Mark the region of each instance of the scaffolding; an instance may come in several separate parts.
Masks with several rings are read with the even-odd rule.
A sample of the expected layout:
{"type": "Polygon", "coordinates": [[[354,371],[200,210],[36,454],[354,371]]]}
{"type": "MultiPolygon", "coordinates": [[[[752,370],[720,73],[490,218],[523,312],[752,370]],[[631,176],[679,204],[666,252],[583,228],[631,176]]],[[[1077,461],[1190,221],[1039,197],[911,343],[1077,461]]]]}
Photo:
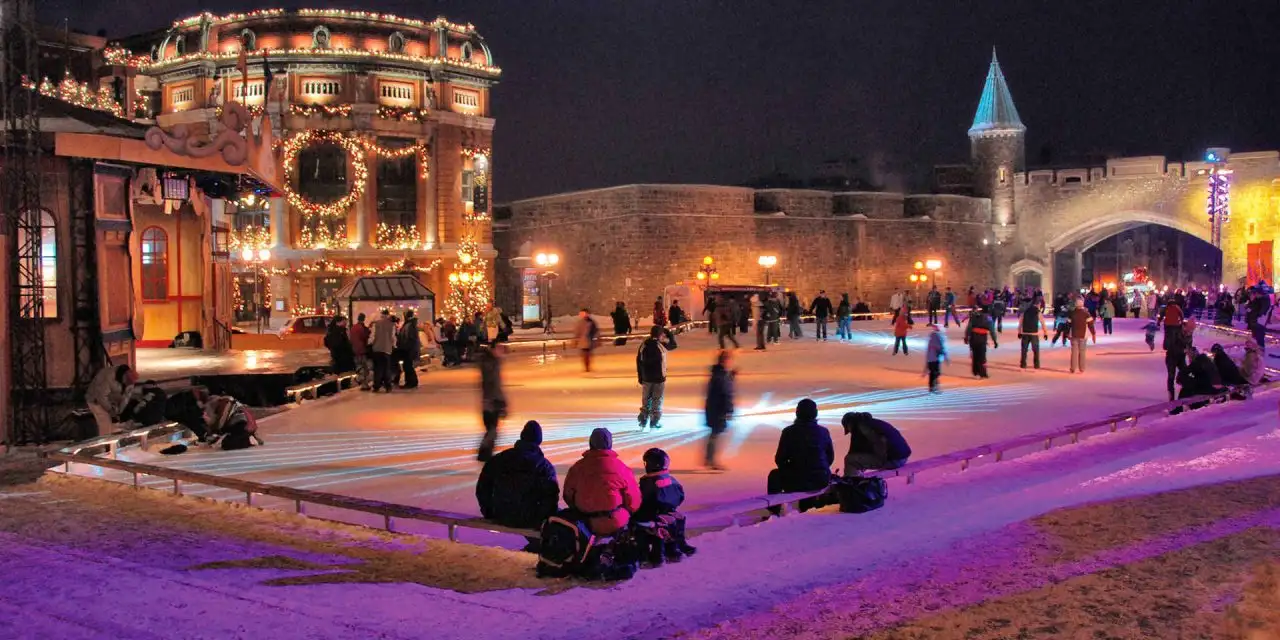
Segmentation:
{"type": "Polygon", "coordinates": [[[2,179],[5,249],[12,258],[8,285],[9,307],[8,329],[11,400],[5,439],[8,446],[47,442],[51,417],[46,401],[47,389],[43,284],[42,269],[41,147],[38,93],[23,87],[23,80],[39,78],[36,25],[33,0],[0,0],[0,82],[0,110],[4,123],[2,179]]]}

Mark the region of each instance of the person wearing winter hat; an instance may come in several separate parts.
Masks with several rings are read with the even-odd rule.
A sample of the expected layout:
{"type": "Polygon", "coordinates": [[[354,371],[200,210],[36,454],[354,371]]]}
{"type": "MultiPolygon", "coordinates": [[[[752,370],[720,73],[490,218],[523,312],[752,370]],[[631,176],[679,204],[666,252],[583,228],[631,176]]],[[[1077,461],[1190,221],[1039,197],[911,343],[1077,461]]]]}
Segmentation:
{"type": "Polygon", "coordinates": [[[1264,375],[1264,367],[1262,362],[1263,350],[1255,341],[1246,341],[1244,346],[1245,352],[1241,362],[1240,370],[1242,375],[1250,385],[1254,386],[1268,382],[1268,379],[1264,375]]]}
{"type": "Polygon", "coordinates": [[[677,561],[686,555],[692,555],[697,549],[687,544],[685,536],[685,516],[677,510],[685,498],[684,488],[669,472],[670,459],[667,453],[659,448],[651,448],[644,453],[645,475],[638,481],[643,502],[633,517],[636,522],[654,522],[653,529],[647,529],[642,541],[647,549],[650,562],[655,566],[661,566],[666,560],[677,561]]]}
{"type": "Polygon", "coordinates": [[[483,517],[508,527],[519,528],[537,528],[548,517],[556,512],[559,504],[559,487],[555,468],[544,455],[540,447],[543,439],[542,429],[538,422],[531,420],[525,424],[519,439],[512,448],[498,453],[484,464],[476,484],[475,493],[483,517]]]}
{"type": "MultiPolygon", "coordinates": [[[[830,468],[834,458],[834,447],[828,430],[817,423],[818,407],[813,400],[807,398],[800,401],[797,406],[795,423],[783,429],[775,456],[776,469],[769,473],[767,481],[767,492],[771,494],[816,491],[830,486],[830,468]]],[[[801,511],[822,505],[822,501],[801,501],[800,506],[801,511]]]]}
{"type": "Polygon", "coordinates": [[[1218,372],[1223,385],[1232,386],[1241,386],[1249,384],[1241,372],[1239,368],[1220,344],[1213,344],[1210,350],[1213,362],[1218,372]]]}
{"type": "Polygon", "coordinates": [[[586,518],[591,532],[598,537],[611,535],[627,526],[633,513],[641,506],[641,494],[635,475],[612,449],[612,433],[606,428],[596,428],[591,434],[589,440],[589,450],[582,454],[582,458],[568,470],[564,487],[564,498],[566,505],[586,518]]]}
{"type": "Polygon", "coordinates": [[[862,470],[887,470],[900,468],[905,465],[911,454],[911,450],[905,439],[899,431],[887,422],[873,418],[872,414],[864,412],[849,412],[842,417],[843,431],[851,437],[849,450],[844,459],[844,476],[849,477],[859,476],[862,470]]]}

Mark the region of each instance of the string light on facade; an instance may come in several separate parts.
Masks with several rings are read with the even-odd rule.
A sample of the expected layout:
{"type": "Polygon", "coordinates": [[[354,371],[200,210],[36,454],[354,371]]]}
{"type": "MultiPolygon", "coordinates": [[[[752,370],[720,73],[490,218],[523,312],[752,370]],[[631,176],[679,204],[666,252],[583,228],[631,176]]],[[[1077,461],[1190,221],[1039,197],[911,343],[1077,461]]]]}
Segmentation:
{"type": "Polygon", "coordinates": [[[389,249],[410,250],[419,248],[421,241],[417,228],[412,226],[391,226],[384,223],[378,223],[376,230],[376,236],[374,242],[375,247],[381,249],[389,249]]]}
{"type": "Polygon", "coordinates": [[[385,119],[410,122],[419,122],[427,119],[431,113],[430,109],[406,107],[386,106],[387,105],[379,106],[376,113],[378,117],[385,119]]]}
{"type": "Polygon", "coordinates": [[[293,104],[289,106],[289,114],[304,117],[318,116],[333,117],[346,117],[350,115],[352,108],[350,104],[332,105],[301,105],[293,104]]]}
{"type": "Polygon", "coordinates": [[[1206,211],[1211,229],[1211,238],[1213,246],[1221,246],[1222,228],[1229,220],[1230,208],[1230,186],[1232,171],[1226,165],[1229,151],[1225,149],[1211,149],[1206,152],[1205,161],[1211,164],[1206,173],[1208,177],[1206,211]]]}
{"type": "MultiPolygon", "coordinates": [[[[293,57],[308,58],[363,58],[381,62],[410,63],[431,66],[440,66],[459,69],[491,76],[498,76],[502,73],[500,67],[464,60],[434,56],[420,56],[376,50],[342,49],[292,48],[288,49],[261,49],[254,52],[255,56],[265,55],[276,61],[293,57]]],[[[217,52],[201,51],[172,57],[159,61],[148,61],[135,67],[141,71],[152,73],[158,73],[176,66],[195,61],[236,62],[239,56],[239,51],[217,52]]]]}
{"type": "Polygon", "coordinates": [[[347,242],[346,225],[344,220],[333,221],[331,225],[322,220],[304,222],[299,234],[298,248],[309,249],[338,249],[346,246],[347,242]]]}
{"type": "Polygon", "coordinates": [[[259,225],[253,225],[237,230],[229,231],[228,244],[231,251],[238,252],[248,249],[255,251],[272,247],[272,239],[270,229],[259,225]]]}
{"type": "MultiPolygon", "coordinates": [[[[296,133],[283,144],[283,165],[285,176],[282,186],[285,196],[289,203],[303,213],[304,217],[312,217],[316,216],[336,218],[345,216],[346,211],[364,194],[368,179],[368,168],[364,158],[363,147],[358,136],[332,131],[308,130],[296,133]],[[347,153],[354,174],[350,191],[334,202],[322,204],[309,201],[294,190],[292,184],[296,170],[298,152],[311,145],[328,143],[340,145],[347,153]]],[[[304,223],[304,236],[307,230],[304,223]]]]}
{"type": "MultiPolygon", "coordinates": [[[[442,17],[429,21],[382,13],[336,9],[299,9],[293,12],[300,16],[375,21],[422,29],[444,28],[461,33],[475,33],[474,25],[453,23],[442,17]]],[[[281,17],[287,13],[285,9],[262,9],[249,12],[235,12],[219,16],[206,12],[175,21],[172,26],[176,28],[199,26],[204,20],[213,25],[263,18],[281,17]]]]}
{"type": "Polygon", "coordinates": [[[445,312],[449,317],[459,321],[472,317],[476,312],[486,311],[491,299],[490,286],[486,275],[488,263],[479,256],[479,246],[472,235],[467,235],[459,242],[457,252],[458,259],[449,275],[450,290],[445,302],[445,312]]]}
{"type": "Polygon", "coordinates": [[[437,259],[425,265],[419,265],[407,259],[401,259],[381,266],[363,265],[345,265],[322,259],[312,263],[307,263],[297,267],[282,268],[274,267],[263,271],[276,276],[293,276],[311,274],[368,275],[381,275],[408,272],[428,273],[440,266],[441,260],[437,259]]]}
{"type": "Polygon", "coordinates": [[[21,79],[23,86],[44,96],[61,100],[80,107],[106,112],[120,118],[125,118],[123,107],[114,98],[113,93],[109,87],[103,86],[96,91],[92,89],[88,83],[78,83],[68,73],[57,86],[45,77],[38,85],[26,78],[21,79]]]}

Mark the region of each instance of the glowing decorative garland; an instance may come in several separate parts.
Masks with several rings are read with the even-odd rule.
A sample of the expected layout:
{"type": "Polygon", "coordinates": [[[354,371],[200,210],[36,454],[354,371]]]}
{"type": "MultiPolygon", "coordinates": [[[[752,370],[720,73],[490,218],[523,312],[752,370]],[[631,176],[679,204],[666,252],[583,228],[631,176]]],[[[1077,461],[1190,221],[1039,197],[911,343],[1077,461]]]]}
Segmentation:
{"type": "Polygon", "coordinates": [[[418,248],[421,242],[416,226],[390,226],[385,223],[378,223],[376,230],[376,237],[373,244],[376,248],[385,249],[392,249],[409,250],[418,248]]]}
{"type": "Polygon", "coordinates": [[[59,84],[55,85],[46,77],[37,85],[29,79],[24,77],[21,81],[23,86],[44,96],[61,100],[80,107],[107,112],[119,118],[125,118],[123,107],[114,98],[112,90],[106,86],[102,86],[95,92],[88,83],[77,83],[68,73],[59,84]]]}
{"type": "Polygon", "coordinates": [[[246,248],[256,251],[260,249],[270,248],[272,244],[272,236],[269,228],[257,225],[252,225],[238,231],[232,230],[229,234],[228,243],[232,252],[238,252],[246,248]]]}
{"type": "MultiPolygon", "coordinates": [[[[379,61],[410,63],[429,65],[442,65],[495,76],[500,75],[502,71],[499,67],[457,59],[434,56],[419,56],[375,50],[295,48],[291,49],[262,49],[252,52],[252,56],[259,57],[265,55],[278,60],[283,57],[291,56],[312,57],[348,57],[369,58],[379,61]]],[[[159,72],[167,68],[195,61],[233,62],[239,60],[239,52],[218,52],[202,51],[144,63],[130,63],[133,67],[146,72],[159,72]]]]}
{"type": "Polygon", "coordinates": [[[314,225],[309,221],[304,219],[297,243],[297,248],[308,249],[340,249],[348,246],[345,220],[337,219],[333,225],[326,224],[324,220],[316,220],[314,225]]]}
{"type": "Polygon", "coordinates": [[[430,109],[388,106],[379,106],[377,112],[378,117],[391,120],[414,122],[418,122],[427,119],[431,111],[430,109]]]}
{"type": "Polygon", "coordinates": [[[462,155],[467,158],[472,158],[482,155],[492,160],[492,150],[488,147],[464,147],[462,150],[462,155]]]}
{"type": "Polygon", "coordinates": [[[404,272],[415,272],[424,273],[431,272],[440,265],[441,261],[437,259],[424,266],[415,264],[411,260],[401,259],[379,267],[362,265],[343,265],[324,260],[318,260],[313,263],[304,264],[296,268],[282,268],[274,267],[262,270],[272,275],[283,276],[295,276],[301,274],[314,274],[369,275],[376,274],[381,275],[404,272]]]}
{"type": "MultiPolygon", "coordinates": [[[[431,29],[443,27],[456,32],[467,33],[475,33],[475,27],[470,24],[463,25],[451,22],[441,16],[429,22],[420,19],[406,18],[391,14],[335,9],[299,9],[293,12],[300,16],[323,17],[342,19],[369,20],[425,29],[431,29]]],[[[279,17],[287,14],[285,9],[262,9],[249,12],[240,12],[217,16],[207,12],[175,21],[172,26],[178,28],[199,25],[205,18],[214,25],[251,19],[279,17]]]]}
{"type": "Polygon", "coordinates": [[[445,302],[445,310],[449,317],[456,320],[465,320],[471,318],[475,313],[487,310],[491,297],[486,274],[488,262],[479,257],[479,247],[472,234],[468,234],[459,242],[457,251],[458,261],[454,265],[454,271],[448,275],[450,290],[445,302]]]}
{"type": "Polygon", "coordinates": [[[283,144],[284,153],[283,164],[285,175],[282,188],[289,203],[302,212],[304,216],[321,216],[334,218],[344,216],[346,212],[365,192],[368,178],[368,168],[364,158],[363,147],[358,136],[332,131],[309,130],[296,133],[283,144]],[[335,202],[324,204],[317,204],[306,199],[295,191],[292,184],[297,162],[297,155],[305,147],[315,143],[331,143],[341,145],[349,157],[354,175],[350,191],[335,202]]]}
{"type": "Polygon", "coordinates": [[[348,104],[344,105],[298,105],[294,104],[289,106],[289,114],[307,117],[318,115],[322,115],[328,117],[346,117],[350,115],[352,106],[348,104]]]}

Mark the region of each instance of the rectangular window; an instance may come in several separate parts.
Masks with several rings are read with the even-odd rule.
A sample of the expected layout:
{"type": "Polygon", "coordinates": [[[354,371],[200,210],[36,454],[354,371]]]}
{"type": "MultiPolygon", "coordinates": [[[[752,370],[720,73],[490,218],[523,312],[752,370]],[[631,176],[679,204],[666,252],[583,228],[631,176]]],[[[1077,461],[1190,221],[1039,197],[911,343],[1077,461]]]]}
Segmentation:
{"type": "Polygon", "coordinates": [[[474,171],[468,170],[462,171],[461,186],[461,199],[468,203],[473,202],[474,171]]]}
{"type": "Polygon", "coordinates": [[[263,82],[251,82],[247,87],[243,83],[235,85],[234,96],[236,99],[255,98],[262,98],[264,95],[264,86],[263,82]]]}
{"type": "Polygon", "coordinates": [[[25,266],[33,272],[39,280],[38,284],[31,279],[25,269],[19,268],[18,279],[18,288],[22,317],[58,318],[57,228],[52,215],[46,211],[40,213],[38,230],[39,236],[39,244],[27,247],[27,231],[22,228],[17,229],[18,255],[15,260],[16,266],[25,266]],[[31,253],[23,255],[29,248],[31,253]]]}
{"type": "Polygon", "coordinates": [[[479,97],[477,92],[455,89],[453,93],[454,99],[454,104],[458,106],[470,108],[479,108],[479,97]]]}
{"type": "MultiPolygon", "coordinates": [[[[377,207],[379,222],[393,228],[403,228],[408,229],[416,227],[418,167],[417,154],[413,153],[399,158],[379,157],[376,174],[377,196],[377,207]]],[[[384,148],[397,150],[411,147],[415,141],[406,139],[384,139],[378,139],[378,144],[384,148]]]]}
{"type": "Polygon", "coordinates": [[[413,86],[408,84],[385,82],[380,85],[380,93],[382,98],[397,100],[413,100],[413,86]]]}
{"type": "Polygon", "coordinates": [[[172,101],[175,105],[189,103],[194,100],[194,87],[185,87],[173,91],[172,96],[172,101]]]}
{"type": "Polygon", "coordinates": [[[309,80],[302,82],[304,95],[321,96],[337,96],[340,92],[340,83],[336,81],[309,80]]]}

